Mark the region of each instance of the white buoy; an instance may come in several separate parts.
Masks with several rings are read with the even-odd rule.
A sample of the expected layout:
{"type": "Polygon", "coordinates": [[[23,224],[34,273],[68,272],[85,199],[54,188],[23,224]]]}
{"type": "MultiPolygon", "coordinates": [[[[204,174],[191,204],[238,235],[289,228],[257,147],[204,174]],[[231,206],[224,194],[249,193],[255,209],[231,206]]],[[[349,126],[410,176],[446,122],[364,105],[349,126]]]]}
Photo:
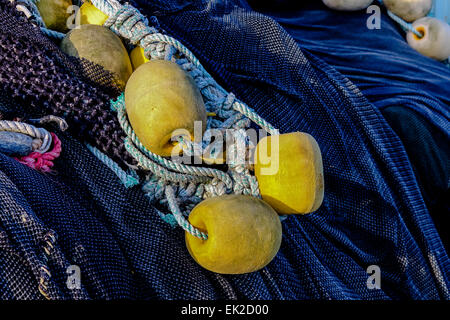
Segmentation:
{"type": "Polygon", "coordinates": [[[431,0],[383,0],[385,6],[390,11],[404,20],[408,22],[412,22],[416,20],[426,16],[430,11],[432,7],[433,1],[431,0]]]}
{"type": "Polygon", "coordinates": [[[441,61],[447,59],[450,55],[450,26],[445,22],[435,18],[429,17],[424,17],[414,22],[412,26],[424,36],[420,38],[412,32],[408,32],[407,37],[407,41],[410,46],[422,54],[431,58],[441,61]]]}
{"type": "Polygon", "coordinates": [[[322,0],[325,5],[330,8],[334,10],[345,11],[355,11],[364,9],[368,7],[373,1],[374,0],[322,0]]]}

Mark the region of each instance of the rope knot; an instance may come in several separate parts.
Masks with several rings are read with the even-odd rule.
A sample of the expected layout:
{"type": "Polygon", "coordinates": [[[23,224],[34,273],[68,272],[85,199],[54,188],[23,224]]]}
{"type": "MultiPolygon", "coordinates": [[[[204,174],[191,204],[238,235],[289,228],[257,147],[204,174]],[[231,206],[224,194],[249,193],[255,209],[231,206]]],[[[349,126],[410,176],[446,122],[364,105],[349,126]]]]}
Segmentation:
{"type": "MultiPolygon", "coordinates": [[[[130,5],[125,4],[111,16],[105,21],[104,26],[109,28],[116,33],[121,36],[130,40],[131,43],[135,45],[137,44],[146,36],[153,33],[158,33],[157,28],[148,26],[149,22],[147,18],[140,13],[137,9],[130,5]]],[[[152,17],[150,21],[158,26],[158,23],[156,17],[152,17]]]]}
{"type": "Polygon", "coordinates": [[[41,153],[37,151],[33,152],[26,156],[20,157],[15,159],[21,163],[31,168],[39,171],[48,173],[52,172],[52,168],[54,165],[53,161],[60,156],[62,150],[61,146],[61,142],[55,134],[51,133],[52,138],[53,142],[53,149],[44,153],[41,153]]]}

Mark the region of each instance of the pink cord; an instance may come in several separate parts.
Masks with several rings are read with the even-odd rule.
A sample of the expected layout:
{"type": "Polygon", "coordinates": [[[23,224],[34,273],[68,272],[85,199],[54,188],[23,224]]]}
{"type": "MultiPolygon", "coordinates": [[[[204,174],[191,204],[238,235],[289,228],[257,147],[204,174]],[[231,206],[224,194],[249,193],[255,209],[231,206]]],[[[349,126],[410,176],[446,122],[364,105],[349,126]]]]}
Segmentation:
{"type": "Polygon", "coordinates": [[[43,172],[51,172],[51,169],[54,165],[53,160],[59,157],[62,149],[61,146],[61,142],[57,136],[53,133],[51,133],[53,141],[53,149],[45,153],[33,152],[26,156],[15,158],[17,160],[21,163],[29,167],[37,170],[43,172]]]}

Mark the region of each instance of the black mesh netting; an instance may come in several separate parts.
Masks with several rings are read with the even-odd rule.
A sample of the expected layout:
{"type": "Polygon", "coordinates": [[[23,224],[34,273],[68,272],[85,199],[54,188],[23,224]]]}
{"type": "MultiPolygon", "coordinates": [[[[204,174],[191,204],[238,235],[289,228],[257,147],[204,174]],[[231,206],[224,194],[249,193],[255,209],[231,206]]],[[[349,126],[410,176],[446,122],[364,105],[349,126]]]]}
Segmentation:
{"type": "Polygon", "coordinates": [[[1,76],[0,81],[3,93],[12,97],[15,103],[26,106],[27,112],[31,115],[51,114],[65,118],[69,125],[69,130],[79,137],[92,144],[118,162],[123,165],[123,161],[134,164],[134,159],[126,152],[123,143],[124,135],[115,116],[110,111],[109,101],[118,91],[112,88],[106,89],[97,87],[83,77],[84,73],[97,74],[97,79],[107,79],[107,75],[101,66],[83,61],[86,68],[79,66],[80,60],[75,58],[70,58],[60,51],[58,47],[41,33],[39,29],[30,24],[9,2],[1,1],[0,6],[0,37],[1,55],[0,62],[1,76]]]}

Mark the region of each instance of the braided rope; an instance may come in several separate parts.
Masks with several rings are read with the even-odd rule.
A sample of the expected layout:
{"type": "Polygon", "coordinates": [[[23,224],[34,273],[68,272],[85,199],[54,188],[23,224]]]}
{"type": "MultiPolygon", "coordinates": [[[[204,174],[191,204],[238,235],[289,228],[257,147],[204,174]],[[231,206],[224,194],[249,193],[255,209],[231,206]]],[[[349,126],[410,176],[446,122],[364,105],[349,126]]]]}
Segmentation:
{"type": "Polygon", "coordinates": [[[60,40],[64,38],[65,36],[65,34],[60,32],[49,29],[45,27],[40,27],[41,31],[49,37],[53,38],[57,40],[60,40]]]}
{"type": "Polygon", "coordinates": [[[0,120],[0,131],[4,131],[20,133],[42,140],[41,146],[34,151],[39,153],[43,153],[47,152],[50,147],[52,143],[52,135],[48,131],[43,128],[37,128],[34,126],[26,123],[15,121],[4,120],[0,120]]]}
{"type": "Polygon", "coordinates": [[[11,3],[17,2],[16,7],[17,11],[23,12],[28,19],[33,19],[35,24],[39,27],[42,32],[48,36],[55,39],[60,40],[64,38],[66,34],[59,32],[55,31],[47,28],[44,21],[41,16],[36,4],[36,0],[20,0],[16,1],[14,0],[10,0],[11,3]]]}
{"type": "Polygon", "coordinates": [[[130,142],[129,138],[125,138],[125,144],[126,150],[137,160],[142,168],[149,170],[157,176],[176,183],[188,183],[192,182],[197,183],[205,183],[210,181],[211,179],[207,177],[203,176],[184,174],[170,171],[163,167],[157,164],[146,157],[130,142]]]}

